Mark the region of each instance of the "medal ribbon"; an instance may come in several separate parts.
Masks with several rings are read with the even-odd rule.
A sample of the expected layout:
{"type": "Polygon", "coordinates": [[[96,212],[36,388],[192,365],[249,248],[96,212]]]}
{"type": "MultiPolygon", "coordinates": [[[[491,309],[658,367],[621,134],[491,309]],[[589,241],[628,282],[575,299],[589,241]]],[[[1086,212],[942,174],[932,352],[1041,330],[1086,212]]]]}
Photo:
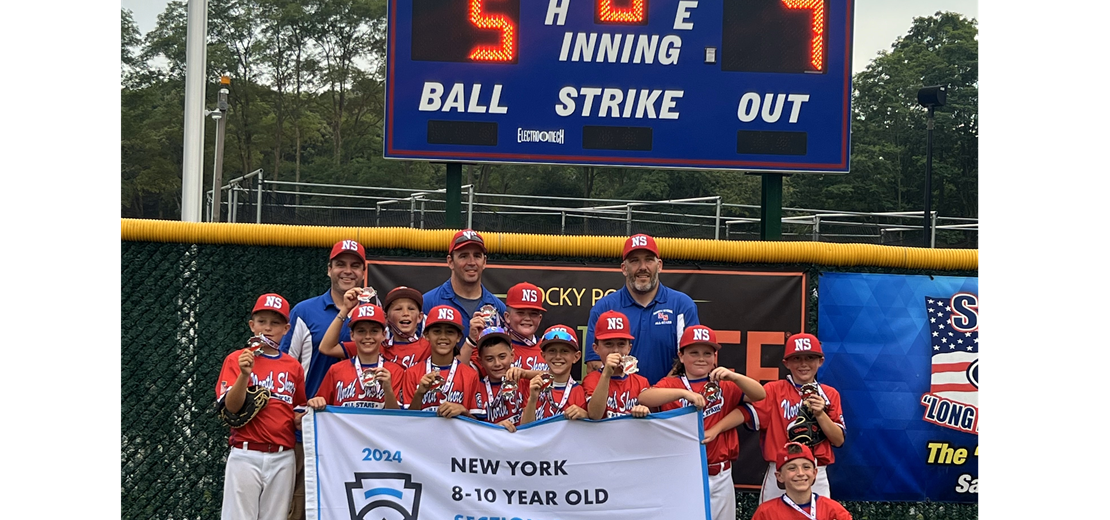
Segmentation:
{"type": "Polygon", "coordinates": [[[526,338],[522,335],[510,327],[507,327],[507,330],[511,339],[516,342],[531,347],[537,345],[537,340],[535,334],[528,338],[526,338]]]}
{"type": "MultiPolygon", "coordinates": [[[[541,418],[554,417],[557,412],[562,412],[568,401],[571,391],[575,384],[575,380],[570,377],[563,391],[562,399],[557,408],[552,409],[551,406],[553,401],[550,402],[545,399],[544,408],[541,418]],[[551,412],[549,416],[547,412],[551,412]]],[[[543,397],[542,392],[540,397],[543,397]]]]}
{"type": "Polygon", "coordinates": [[[783,501],[810,520],[816,520],[817,506],[817,494],[813,492],[812,496],[810,510],[812,514],[806,512],[802,509],[788,496],[786,494],[782,495],[783,501]]]}
{"type": "MultiPolygon", "coordinates": [[[[459,363],[456,357],[452,362],[448,377],[444,383],[439,388],[435,389],[437,393],[442,392],[445,400],[446,400],[450,390],[453,385],[453,382],[457,368],[459,363]]],[[[426,373],[431,372],[433,367],[431,359],[430,357],[426,362],[426,373]]],[[[439,369],[437,365],[437,370],[439,369]]]]}

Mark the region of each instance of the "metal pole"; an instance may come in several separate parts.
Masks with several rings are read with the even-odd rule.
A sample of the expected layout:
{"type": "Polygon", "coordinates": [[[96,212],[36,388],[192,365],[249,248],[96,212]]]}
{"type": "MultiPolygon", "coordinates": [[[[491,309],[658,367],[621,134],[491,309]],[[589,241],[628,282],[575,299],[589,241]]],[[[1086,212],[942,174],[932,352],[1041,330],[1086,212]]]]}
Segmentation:
{"type": "Polygon", "coordinates": [[[218,190],[222,185],[222,174],[224,145],[226,129],[226,115],[228,107],[227,97],[229,92],[228,87],[230,83],[230,77],[225,75],[221,77],[221,88],[218,95],[217,110],[212,113],[213,120],[215,118],[217,132],[215,145],[213,170],[214,208],[216,209],[209,218],[210,222],[221,222],[220,199],[218,190]]]}
{"type": "Polygon", "coordinates": [[[720,224],[721,217],[722,201],[720,196],[717,196],[716,205],[716,213],[714,235],[714,240],[719,240],[720,224]]]}
{"type": "Polygon", "coordinates": [[[230,202],[231,204],[229,208],[229,222],[237,222],[237,211],[238,189],[238,184],[233,184],[229,186],[230,194],[230,202]]]}
{"type": "Polygon", "coordinates": [[[467,229],[473,229],[473,215],[474,193],[474,187],[471,183],[468,187],[467,217],[467,229]]]}
{"type": "Polygon", "coordinates": [[[632,204],[626,204],[626,234],[630,236],[632,235],[632,223],[633,215],[632,204]]]}
{"type": "Polygon", "coordinates": [[[813,239],[815,242],[820,241],[820,215],[814,215],[813,235],[813,239]]]}
{"type": "Polygon", "coordinates": [[[927,139],[926,168],[924,194],[923,233],[923,241],[924,247],[932,248],[931,215],[931,204],[932,192],[931,183],[932,161],[932,151],[934,120],[934,107],[930,105],[928,108],[927,129],[927,139]]]}
{"type": "Polygon", "coordinates": [[[415,215],[416,195],[410,198],[410,229],[415,227],[415,215]]]}
{"type": "Polygon", "coordinates": [[[783,175],[775,173],[763,173],[762,182],[760,230],[761,240],[781,240],[782,192],[783,175]]]}
{"type": "Polygon", "coordinates": [[[931,228],[931,237],[930,248],[935,248],[936,228],[937,212],[933,211],[934,212],[930,212],[931,228]]]}
{"type": "Polygon", "coordinates": [[[204,110],[206,63],[207,0],[189,0],[187,10],[186,70],[185,87],[181,210],[181,222],[201,222],[203,181],[204,110]]]}
{"type": "Polygon", "coordinates": [[[561,235],[565,235],[566,233],[565,229],[566,223],[566,211],[561,211],[561,235]]]}
{"type": "Polygon", "coordinates": [[[420,207],[420,229],[425,229],[425,214],[426,202],[421,198],[420,207]]]}
{"type": "Polygon", "coordinates": [[[256,205],[256,223],[261,223],[262,214],[263,196],[263,191],[264,177],[263,172],[260,168],[258,171],[257,204],[256,205]]]}
{"type": "Polygon", "coordinates": [[[446,204],[445,227],[449,229],[457,229],[461,228],[461,203],[462,163],[446,163],[446,204]]]}
{"type": "Polygon", "coordinates": [[[376,211],[376,216],[375,225],[376,227],[380,227],[380,223],[381,205],[379,204],[375,204],[376,208],[375,213],[376,211]]]}

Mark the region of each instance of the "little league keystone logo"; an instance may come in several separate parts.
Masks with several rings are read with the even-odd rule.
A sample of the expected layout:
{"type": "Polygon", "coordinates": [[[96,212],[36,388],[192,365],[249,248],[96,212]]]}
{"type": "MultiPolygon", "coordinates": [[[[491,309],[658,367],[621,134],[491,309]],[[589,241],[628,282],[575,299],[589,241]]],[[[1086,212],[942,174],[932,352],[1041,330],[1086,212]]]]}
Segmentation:
{"type": "Polygon", "coordinates": [[[411,474],[403,473],[355,473],[353,482],[345,482],[351,520],[414,520],[418,519],[419,502],[422,488],[422,484],[412,482],[411,474]]]}

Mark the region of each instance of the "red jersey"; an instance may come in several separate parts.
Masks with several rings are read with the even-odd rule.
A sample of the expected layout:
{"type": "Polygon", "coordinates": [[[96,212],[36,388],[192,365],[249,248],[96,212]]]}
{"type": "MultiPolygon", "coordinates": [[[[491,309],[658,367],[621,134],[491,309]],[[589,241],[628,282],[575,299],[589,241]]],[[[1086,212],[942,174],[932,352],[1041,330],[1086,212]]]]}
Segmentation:
{"type": "Polygon", "coordinates": [[[417,364],[422,363],[431,357],[431,348],[430,343],[426,338],[422,337],[415,342],[411,343],[394,342],[391,344],[383,344],[381,348],[381,352],[385,360],[399,365],[405,370],[417,364]]]}
{"type": "MultiPolygon", "coordinates": [[[[718,423],[733,410],[739,408],[743,411],[745,420],[750,419],[750,414],[741,405],[743,397],[743,391],[732,381],[719,381],[721,392],[712,402],[707,402],[703,412],[703,423],[706,430],[718,423]]],[[[711,464],[735,460],[739,453],[738,434],[735,428],[720,433],[715,439],[706,446],[707,462],[711,464]]],[[[656,383],[655,388],[687,389],[700,394],[708,381],[708,377],[689,381],[689,388],[685,385],[681,376],[671,376],[663,379],[656,383]]],[[[659,408],[664,411],[682,408],[691,404],[683,398],[663,405],[659,408]]]]}
{"type": "MultiPolygon", "coordinates": [[[[304,370],[300,363],[286,353],[279,353],[272,356],[263,354],[256,356],[250,377],[250,385],[258,385],[268,389],[271,393],[269,401],[253,419],[241,428],[232,428],[228,445],[247,443],[269,443],[292,449],[295,441],[294,406],[304,405],[306,401],[304,386],[304,370]]],[[[215,389],[217,400],[222,400],[238,378],[241,371],[237,360],[245,349],[239,349],[225,357],[215,389]]]]}
{"type": "MultiPolygon", "coordinates": [[[[567,383],[563,385],[553,384],[550,392],[541,392],[537,400],[535,419],[539,420],[557,416],[565,412],[571,405],[575,405],[586,410],[587,404],[586,392],[582,385],[569,378],[567,383]]],[[[524,385],[522,389],[526,403],[530,396],[530,386],[524,385]]]]}
{"type": "Polygon", "coordinates": [[[512,420],[514,425],[519,425],[526,402],[527,397],[528,381],[523,379],[517,382],[517,389],[506,393],[501,392],[502,382],[490,382],[488,377],[484,377],[480,381],[478,394],[476,398],[477,407],[484,412],[475,417],[486,422],[496,424],[508,419],[512,420]]]}
{"type": "MultiPolygon", "coordinates": [[[[757,413],[753,420],[749,421],[751,428],[759,431],[761,447],[765,461],[773,462],[784,445],[788,442],[787,427],[797,416],[801,401],[801,394],[788,375],[788,379],[773,381],[765,384],[766,398],[747,405],[757,413]]],[[[832,386],[818,384],[819,392],[826,400],[826,413],[836,424],[845,429],[844,419],[839,394],[832,386]]],[[[811,448],[819,466],[831,464],[835,461],[831,443],[826,439],[811,448]]]]}
{"type": "Polygon", "coordinates": [[[525,370],[547,371],[549,367],[543,358],[541,349],[537,346],[528,346],[514,342],[512,346],[513,347],[514,359],[512,366],[521,368],[525,370]]]}
{"type": "MultiPolygon", "coordinates": [[[[751,520],[805,520],[811,517],[795,509],[791,502],[787,503],[790,498],[785,495],[766,501],[759,505],[751,520]]],[[[808,507],[799,507],[807,513],[812,513],[812,508],[816,503],[816,513],[813,517],[817,520],[851,520],[852,518],[845,508],[832,499],[814,494],[808,507]]]]}
{"type": "MultiPolygon", "coordinates": [[[[323,397],[328,405],[339,406],[373,408],[382,409],[385,404],[385,395],[384,388],[379,384],[373,392],[367,392],[359,381],[353,357],[347,361],[333,364],[329,369],[316,393],[316,397],[323,397]]],[[[385,361],[381,364],[390,372],[394,394],[400,401],[400,383],[404,370],[397,364],[385,361]]],[[[377,363],[362,366],[363,370],[377,367],[377,363]]]]}
{"type": "Polygon", "coordinates": [[[481,415],[484,411],[477,406],[477,396],[480,384],[477,372],[468,365],[460,363],[455,358],[450,365],[440,367],[432,364],[430,358],[425,362],[406,369],[402,377],[402,395],[398,398],[403,400],[405,407],[414,409],[411,402],[421,379],[424,375],[434,369],[438,369],[442,377],[446,380],[440,387],[425,393],[422,401],[424,410],[436,411],[441,402],[452,402],[461,404],[468,410],[471,415],[481,415]]]}
{"type": "MultiPolygon", "coordinates": [[[[606,417],[613,417],[630,414],[632,408],[638,404],[638,396],[644,390],[650,387],[648,380],[639,374],[635,373],[630,375],[618,377],[610,377],[608,395],[606,399],[606,417]]],[[[591,399],[600,379],[602,371],[596,370],[587,375],[582,384],[584,388],[587,403],[591,399]]]]}

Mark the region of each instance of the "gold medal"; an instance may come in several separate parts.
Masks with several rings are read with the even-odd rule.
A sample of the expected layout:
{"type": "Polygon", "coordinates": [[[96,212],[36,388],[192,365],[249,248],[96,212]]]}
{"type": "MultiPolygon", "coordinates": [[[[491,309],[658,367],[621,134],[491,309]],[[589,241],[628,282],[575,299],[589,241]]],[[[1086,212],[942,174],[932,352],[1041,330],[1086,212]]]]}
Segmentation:
{"type": "Polygon", "coordinates": [[[621,357],[621,363],[622,371],[624,375],[629,375],[638,372],[638,360],[634,357],[630,355],[626,355],[621,357]]]}

